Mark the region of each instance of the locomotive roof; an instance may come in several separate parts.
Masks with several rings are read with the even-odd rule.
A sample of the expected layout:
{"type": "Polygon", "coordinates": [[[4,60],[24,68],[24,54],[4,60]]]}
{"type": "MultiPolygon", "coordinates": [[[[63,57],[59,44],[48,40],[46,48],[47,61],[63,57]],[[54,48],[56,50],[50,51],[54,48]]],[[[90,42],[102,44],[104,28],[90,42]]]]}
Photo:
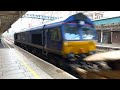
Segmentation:
{"type": "Polygon", "coordinates": [[[44,27],[51,27],[57,25],[58,25],[69,22],[74,21],[84,21],[90,24],[93,24],[93,21],[91,20],[85,15],[81,13],[77,13],[77,14],[72,15],[68,17],[65,17],[61,19],[55,20],[56,21],[46,23],[46,26],[44,27]]]}
{"type": "Polygon", "coordinates": [[[40,26],[33,27],[29,29],[26,29],[26,31],[30,31],[44,28],[49,28],[60,25],[64,23],[66,23],[72,21],[84,21],[90,24],[93,24],[93,21],[92,21],[85,15],[81,13],[78,13],[76,14],[62,18],[49,22],[48,22],[44,24],[38,25],[40,26]]]}

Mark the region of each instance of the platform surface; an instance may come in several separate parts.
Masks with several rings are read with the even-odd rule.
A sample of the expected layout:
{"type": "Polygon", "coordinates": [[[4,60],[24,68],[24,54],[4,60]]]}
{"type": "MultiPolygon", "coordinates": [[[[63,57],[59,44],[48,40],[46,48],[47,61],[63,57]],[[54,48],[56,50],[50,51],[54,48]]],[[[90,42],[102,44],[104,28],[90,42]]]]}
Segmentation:
{"type": "Polygon", "coordinates": [[[73,76],[64,71],[49,63],[37,57],[22,49],[16,46],[12,45],[12,43],[11,43],[6,40],[2,40],[2,44],[0,50],[0,79],[75,79],[77,78],[73,76]]]}

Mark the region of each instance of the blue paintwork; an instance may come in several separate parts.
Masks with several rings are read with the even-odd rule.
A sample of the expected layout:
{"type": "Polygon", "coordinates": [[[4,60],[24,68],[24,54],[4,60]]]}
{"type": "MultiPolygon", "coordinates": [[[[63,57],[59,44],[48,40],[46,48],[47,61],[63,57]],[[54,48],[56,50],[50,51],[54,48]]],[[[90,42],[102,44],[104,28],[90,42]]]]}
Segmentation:
{"type": "Polygon", "coordinates": [[[44,28],[51,28],[59,26],[63,24],[65,22],[62,21],[60,22],[54,23],[46,25],[45,26],[44,28]]]}
{"type": "Polygon", "coordinates": [[[115,18],[110,18],[104,19],[93,21],[95,25],[108,24],[116,23],[120,23],[120,17],[113,17],[115,18]]]}
{"type": "Polygon", "coordinates": [[[67,23],[65,22],[76,21],[84,21],[88,24],[92,24],[93,25],[94,24],[93,21],[91,21],[88,17],[81,14],[81,16],[80,14],[78,18],[77,19],[75,15],[78,15],[76,14],[74,15],[73,15],[67,18],[64,22],[67,23]],[[84,18],[81,18],[82,17],[84,18]]]}

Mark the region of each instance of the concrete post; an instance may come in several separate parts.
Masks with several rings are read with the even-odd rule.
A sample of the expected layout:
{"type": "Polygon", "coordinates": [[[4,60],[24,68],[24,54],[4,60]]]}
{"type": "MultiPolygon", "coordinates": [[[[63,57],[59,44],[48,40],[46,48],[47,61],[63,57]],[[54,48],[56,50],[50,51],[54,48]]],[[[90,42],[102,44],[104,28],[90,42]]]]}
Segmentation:
{"type": "Polygon", "coordinates": [[[113,40],[112,36],[113,32],[112,31],[112,27],[110,33],[111,31],[111,45],[112,43],[112,38],[113,40]]]}
{"type": "Polygon", "coordinates": [[[103,41],[103,30],[101,30],[101,45],[103,41]]]}
{"type": "Polygon", "coordinates": [[[0,44],[1,42],[1,34],[0,36],[0,44]]]}

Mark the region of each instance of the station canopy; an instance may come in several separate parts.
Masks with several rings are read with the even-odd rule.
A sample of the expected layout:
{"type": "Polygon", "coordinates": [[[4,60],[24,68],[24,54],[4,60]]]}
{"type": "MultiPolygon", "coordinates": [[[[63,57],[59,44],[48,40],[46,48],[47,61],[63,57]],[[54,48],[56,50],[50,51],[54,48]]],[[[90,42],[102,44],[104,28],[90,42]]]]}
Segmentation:
{"type": "Polygon", "coordinates": [[[16,22],[20,17],[24,15],[27,11],[0,11],[0,34],[1,34],[8,30],[14,22],[16,22]]]}

